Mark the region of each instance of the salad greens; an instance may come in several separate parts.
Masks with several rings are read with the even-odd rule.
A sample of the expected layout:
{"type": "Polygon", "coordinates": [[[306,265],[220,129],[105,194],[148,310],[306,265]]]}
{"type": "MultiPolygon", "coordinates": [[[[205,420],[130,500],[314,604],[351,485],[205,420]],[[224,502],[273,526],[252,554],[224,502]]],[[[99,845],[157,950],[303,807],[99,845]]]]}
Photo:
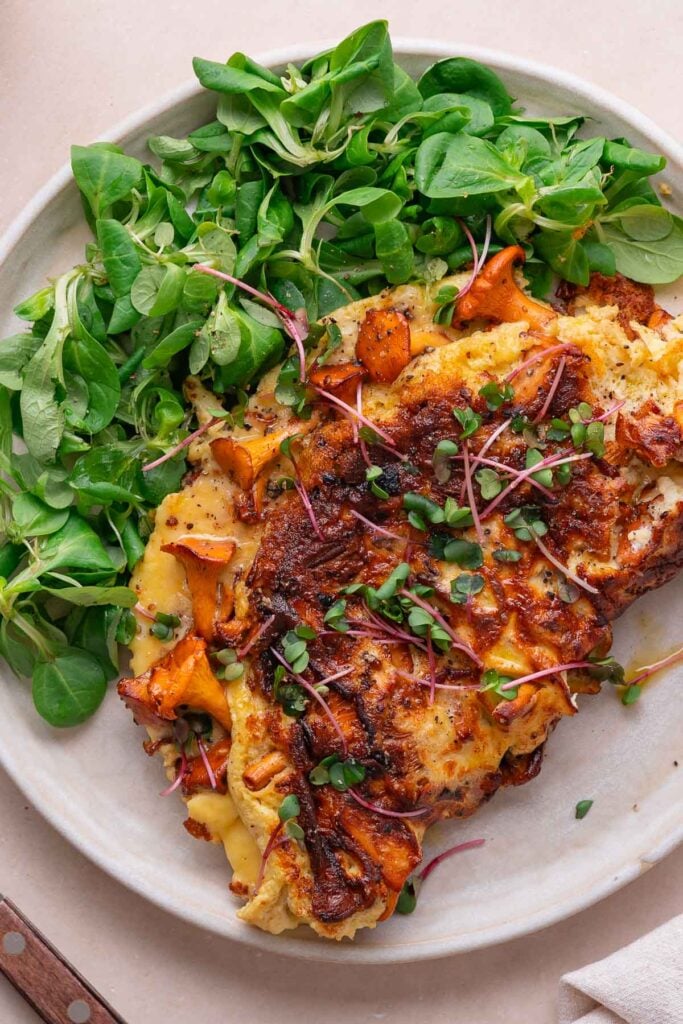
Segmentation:
{"type": "MultiPolygon", "coordinates": [[[[648,178],[663,168],[665,159],[632,147],[626,139],[578,138],[582,117],[529,118],[492,71],[464,57],[438,61],[416,83],[395,63],[386,23],[378,20],[353,32],[334,48],[278,75],[237,52],[224,64],[195,58],[196,77],[216,98],[216,118],[182,138],[158,136],[148,140],[154,163],[145,164],[109,142],[72,147],[72,170],[93,236],[82,261],[15,307],[26,327],[0,343],[0,653],[18,676],[32,676],[37,711],[54,726],[77,724],[94,712],[118,666],[117,643],[131,640],[135,597],[126,584],[152,528],[154,507],[180,484],[186,467],[182,446],[194,424],[181,388],[188,373],[197,375],[216,396],[216,415],[238,417],[249,392],[264,371],[286,357],[296,322],[311,324],[354,299],[412,279],[433,283],[472,260],[466,235],[482,250],[486,223],[492,224],[491,253],[510,243],[522,244],[533,293],[547,295],[553,273],[582,286],[593,269],[655,284],[675,280],[683,271],[683,224],[663,207],[648,178]],[[224,280],[192,270],[199,263],[244,281],[295,313],[289,323],[224,280]]],[[[304,395],[295,352],[279,375],[277,398],[304,414],[304,395]]],[[[414,494],[412,516],[434,523],[431,504],[414,494]]],[[[476,570],[479,558],[458,551],[456,562],[476,570]]],[[[463,439],[473,430],[473,415],[460,421],[463,439]]],[[[314,327],[308,333],[309,345],[323,333],[314,327]]],[[[507,396],[490,393],[493,406],[507,396]]],[[[329,353],[339,342],[330,331],[329,353]]]]}

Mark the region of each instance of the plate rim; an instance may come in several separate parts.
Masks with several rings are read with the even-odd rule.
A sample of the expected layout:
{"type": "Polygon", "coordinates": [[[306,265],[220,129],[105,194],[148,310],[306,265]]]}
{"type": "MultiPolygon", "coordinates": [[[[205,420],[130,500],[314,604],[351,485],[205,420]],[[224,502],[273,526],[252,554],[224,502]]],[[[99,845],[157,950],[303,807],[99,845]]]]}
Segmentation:
{"type": "MultiPolygon", "coordinates": [[[[537,911],[529,917],[488,928],[459,940],[458,935],[393,946],[375,947],[300,938],[294,933],[273,935],[243,924],[236,917],[230,922],[239,929],[235,935],[217,927],[214,919],[186,908],[181,898],[153,891],[144,880],[133,878],[118,868],[117,859],[72,830],[55,809],[29,786],[18,761],[0,747],[0,764],[43,818],[84,856],[124,886],[165,911],[224,938],[279,955],[320,962],[339,963],[391,964],[436,959],[497,945],[533,933],[581,912],[628,884],[642,873],[644,864],[652,866],[673,851],[683,840],[683,824],[673,830],[652,849],[633,856],[613,874],[587,888],[580,898],[572,896],[537,911]]],[[[494,66],[498,71],[515,73],[571,91],[579,99],[594,103],[625,121],[652,141],[669,161],[683,165],[683,146],[633,105],[605,89],[567,71],[491,48],[399,36],[392,40],[394,52],[399,57],[422,55],[438,60],[456,54],[494,66]]],[[[70,163],[65,163],[31,198],[0,238],[0,272],[29,228],[53,200],[72,183],[70,163]]],[[[205,93],[196,81],[189,80],[126,117],[99,136],[96,141],[125,143],[128,136],[140,130],[146,122],[205,93]]],[[[302,61],[335,44],[336,40],[323,39],[270,50],[255,58],[267,67],[302,61]]]]}

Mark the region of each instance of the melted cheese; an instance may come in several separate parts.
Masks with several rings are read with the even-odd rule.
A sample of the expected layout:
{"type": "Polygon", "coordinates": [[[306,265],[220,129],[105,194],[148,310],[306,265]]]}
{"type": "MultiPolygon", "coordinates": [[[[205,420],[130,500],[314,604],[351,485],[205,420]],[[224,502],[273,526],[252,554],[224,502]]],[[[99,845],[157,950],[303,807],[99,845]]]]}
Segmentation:
{"type": "MultiPolygon", "coordinates": [[[[487,331],[459,331],[433,323],[436,292],[445,284],[461,285],[467,275],[459,275],[428,288],[410,284],[352,304],[332,315],[343,336],[331,362],[354,359],[359,326],[369,309],[396,308],[410,316],[412,361],[394,386],[371,386],[364,392],[364,412],[378,422],[394,415],[398,404],[410,395],[424,395],[439,378],[459,379],[474,392],[489,378],[504,375],[522,359],[532,344],[524,323],[504,324],[487,331]]],[[[226,583],[249,568],[260,543],[263,526],[245,526],[236,519],[233,507],[234,484],[215,467],[205,438],[191,448],[191,457],[203,470],[181,493],[167,497],[157,512],[155,529],[132,583],[143,607],[179,615],[186,629],[191,623],[191,606],[182,565],[160,548],[188,533],[234,538],[239,548],[226,573],[226,583]]],[[[255,794],[245,787],[242,774],[253,761],[272,749],[265,722],[266,700],[247,685],[248,669],[242,678],[225,687],[234,725],[228,770],[229,796],[203,792],[187,800],[189,816],[206,827],[213,840],[222,844],[234,871],[234,881],[246,888],[253,885],[259,873],[261,852],[277,824],[281,791],[271,784],[255,794]]],[[[559,317],[547,327],[547,334],[580,347],[591,359],[592,379],[607,406],[616,392],[634,407],[651,395],[670,407],[672,392],[681,397],[683,385],[671,383],[683,351],[683,336],[670,325],[665,347],[644,328],[629,345],[616,319],[617,308],[590,308],[580,317],[559,317]]],[[[556,710],[565,697],[544,689],[530,702],[527,718],[506,725],[506,732],[487,727],[477,731],[463,710],[463,732],[470,728],[474,739],[463,742],[455,755],[451,736],[442,728],[450,707],[448,695],[438,694],[433,715],[422,718],[414,739],[427,770],[452,790],[459,780],[475,789],[487,772],[495,771],[507,749],[517,754],[534,750],[553,716],[573,709],[556,710]]],[[[241,918],[275,933],[305,920],[322,933],[339,938],[377,923],[386,907],[379,903],[328,930],[310,918],[305,881],[311,874],[306,848],[290,843],[273,851],[267,862],[263,884],[240,912],[241,918]]],[[[235,430],[235,438],[289,424],[290,412],[273,402],[277,367],[264,377],[246,415],[253,430],[235,430]]],[[[525,675],[533,664],[517,637],[513,617],[495,645],[487,653],[487,666],[512,676],[525,675]]],[[[169,648],[149,634],[148,623],[141,617],[139,634],[132,643],[134,671],[141,673],[169,648]]],[[[197,384],[193,384],[200,423],[210,416],[211,399],[197,384]]],[[[678,498],[679,484],[662,477],[659,483],[663,503],[678,498]]],[[[396,710],[396,728],[414,729],[416,721],[396,710]]],[[[459,569],[446,565],[443,571],[446,588],[459,569]]],[[[216,437],[226,428],[219,426],[208,433],[216,437]]],[[[375,683],[379,692],[383,685],[381,671],[375,683]]],[[[303,430],[315,426],[315,416],[303,430]]],[[[485,594],[476,600],[493,602],[485,594]]]]}

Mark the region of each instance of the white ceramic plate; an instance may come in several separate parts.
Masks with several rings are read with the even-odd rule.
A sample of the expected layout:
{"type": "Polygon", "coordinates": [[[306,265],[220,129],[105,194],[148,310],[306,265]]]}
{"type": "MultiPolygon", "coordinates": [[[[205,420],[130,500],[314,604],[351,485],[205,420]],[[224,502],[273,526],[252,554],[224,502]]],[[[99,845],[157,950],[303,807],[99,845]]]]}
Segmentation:
{"type": "MultiPolygon", "coordinates": [[[[239,923],[227,886],[228,872],[220,847],[194,841],[183,831],[180,801],[158,799],[161,771],[139,748],[143,737],[112,691],[94,720],[75,731],[57,732],[44,725],[32,709],[29,690],[3,669],[0,691],[0,756],[10,774],[45,817],[85,854],[121,882],[162,907],[215,932],[267,950],[311,959],[384,963],[430,958],[490,945],[547,926],[591,904],[633,879],[672,849],[682,837],[683,758],[679,740],[683,732],[682,670],[676,668],[652,683],[640,703],[624,709],[608,685],[601,697],[583,699],[579,718],[562,722],[551,740],[540,779],[518,789],[503,790],[469,822],[439,825],[430,835],[427,856],[460,840],[483,836],[487,845],[445,863],[423,888],[416,912],[409,919],[398,916],[352,943],[326,943],[303,931],[273,937],[239,923]],[[595,800],[590,814],[581,822],[574,819],[575,804],[586,797],[595,800]]],[[[395,48],[407,70],[416,75],[435,59],[459,53],[483,61],[501,74],[511,93],[534,113],[591,115],[590,133],[629,137],[637,145],[664,153],[670,160],[664,176],[678,197],[683,194],[681,148],[635,110],[573,77],[490,51],[416,41],[400,43],[395,48]]],[[[0,245],[0,338],[16,329],[10,312],[15,303],[41,285],[45,277],[78,261],[87,236],[77,192],[66,167],[32,202],[0,245]]],[[[629,611],[616,626],[616,654],[627,666],[651,661],[682,643],[683,576],[629,611]]],[[[183,135],[210,118],[215,99],[192,84],[127,122],[108,137],[142,158],[149,134],[183,135]]],[[[315,44],[261,58],[273,68],[304,59],[324,47],[315,44]]],[[[681,309],[680,284],[664,297],[669,309],[681,309]]]]}

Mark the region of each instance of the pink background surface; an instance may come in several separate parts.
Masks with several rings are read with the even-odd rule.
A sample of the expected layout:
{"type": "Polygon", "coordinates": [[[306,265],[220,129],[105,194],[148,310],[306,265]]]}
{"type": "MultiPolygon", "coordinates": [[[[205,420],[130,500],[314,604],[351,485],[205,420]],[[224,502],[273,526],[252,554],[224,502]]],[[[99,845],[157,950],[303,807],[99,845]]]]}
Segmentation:
{"type": "MultiPolygon", "coordinates": [[[[67,158],[69,142],[87,142],[190,77],[193,54],[221,60],[238,48],[254,53],[311,39],[336,37],[374,16],[389,17],[395,35],[451,40],[492,47],[572,71],[630,101],[675,136],[683,137],[683,108],[680,103],[680,40],[683,36],[683,8],[678,0],[661,0],[646,6],[631,0],[556,3],[552,0],[488,0],[478,3],[395,0],[374,5],[354,0],[333,7],[326,2],[255,0],[241,9],[227,0],[206,0],[201,4],[173,0],[0,0],[0,178],[3,198],[0,229],[4,229],[32,195],[67,158]]],[[[189,927],[128,892],[90,864],[44,822],[0,770],[0,890],[12,898],[132,1024],[172,1024],[190,1019],[209,1024],[241,1019],[252,1024],[288,1024],[306,1019],[333,1024],[379,1021],[466,1024],[545,1024],[554,1020],[559,975],[607,954],[683,910],[683,850],[679,850],[628,887],[595,907],[538,934],[490,950],[412,966],[352,968],[311,964],[255,952],[189,927]]],[[[22,1024],[38,1020],[0,976],[0,1021],[22,1024]]]]}

